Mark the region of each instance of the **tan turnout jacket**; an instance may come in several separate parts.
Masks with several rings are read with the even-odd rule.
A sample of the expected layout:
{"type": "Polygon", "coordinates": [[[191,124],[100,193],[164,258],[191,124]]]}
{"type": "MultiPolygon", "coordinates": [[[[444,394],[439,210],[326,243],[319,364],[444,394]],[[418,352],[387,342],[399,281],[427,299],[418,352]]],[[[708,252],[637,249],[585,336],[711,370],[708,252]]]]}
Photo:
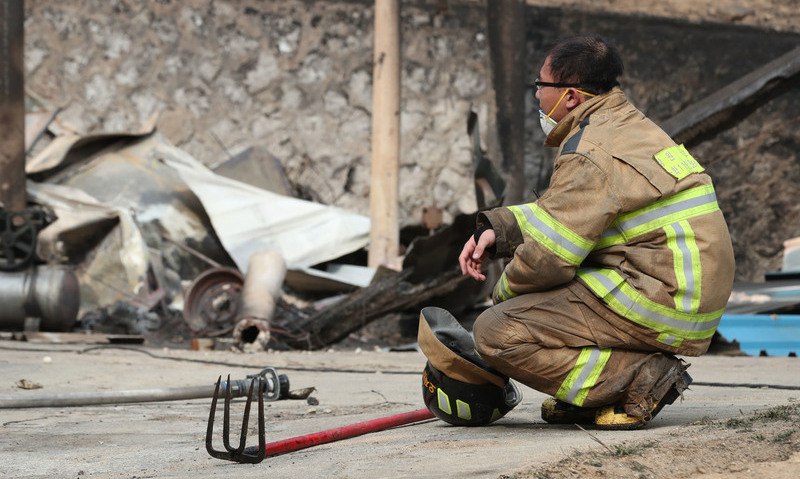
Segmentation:
{"type": "Polygon", "coordinates": [[[734,273],[734,258],[727,226],[718,205],[710,177],[682,146],[676,145],[669,136],[628,102],[620,88],[587,101],[569,113],[548,136],[546,146],[560,146],[549,188],[539,199],[531,203],[499,208],[479,214],[478,227],[489,224],[497,236],[496,256],[512,257],[494,290],[495,303],[523,294],[548,290],[576,279],[615,313],[608,319],[629,332],[634,331],[667,350],[689,355],[702,354],[707,348],[731,291],[734,273]]]}

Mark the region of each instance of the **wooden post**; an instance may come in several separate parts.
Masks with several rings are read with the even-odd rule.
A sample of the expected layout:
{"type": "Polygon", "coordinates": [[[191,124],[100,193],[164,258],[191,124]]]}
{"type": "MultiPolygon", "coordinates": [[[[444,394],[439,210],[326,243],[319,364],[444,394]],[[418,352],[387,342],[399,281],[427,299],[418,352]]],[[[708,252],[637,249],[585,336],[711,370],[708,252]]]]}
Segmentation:
{"type": "Polygon", "coordinates": [[[0,123],[2,130],[0,137],[0,207],[13,212],[23,211],[26,206],[24,123],[25,119],[24,98],[24,78],[23,47],[24,0],[3,0],[0,4],[0,123]]]}
{"type": "Polygon", "coordinates": [[[374,46],[373,59],[373,93],[370,206],[371,226],[368,262],[369,267],[377,267],[390,262],[398,256],[399,252],[398,176],[400,143],[400,31],[399,0],[375,0],[374,46]]]}

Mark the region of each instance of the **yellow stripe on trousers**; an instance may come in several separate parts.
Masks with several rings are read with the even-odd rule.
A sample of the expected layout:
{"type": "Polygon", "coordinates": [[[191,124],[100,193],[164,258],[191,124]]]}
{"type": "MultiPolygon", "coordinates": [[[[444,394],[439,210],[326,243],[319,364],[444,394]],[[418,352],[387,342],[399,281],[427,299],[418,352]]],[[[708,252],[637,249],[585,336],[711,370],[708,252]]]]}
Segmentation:
{"type": "Polygon", "coordinates": [[[595,347],[587,347],[582,349],[575,365],[562,384],[556,394],[556,398],[565,402],[578,406],[583,405],[589,392],[595,385],[607,362],[611,354],[611,349],[602,349],[595,347]]]}

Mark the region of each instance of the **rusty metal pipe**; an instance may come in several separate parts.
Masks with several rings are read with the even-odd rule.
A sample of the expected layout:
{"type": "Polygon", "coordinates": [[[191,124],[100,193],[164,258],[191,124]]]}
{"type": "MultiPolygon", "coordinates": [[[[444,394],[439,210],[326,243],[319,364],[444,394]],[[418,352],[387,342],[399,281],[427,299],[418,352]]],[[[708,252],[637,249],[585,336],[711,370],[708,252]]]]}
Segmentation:
{"type": "Polygon", "coordinates": [[[75,392],[32,395],[21,394],[9,395],[0,395],[0,409],[34,408],[47,407],[73,407],[112,404],[119,404],[184,400],[213,397],[214,391],[214,384],[204,386],[199,386],[132,390],[110,391],[75,392]]]}
{"type": "Polygon", "coordinates": [[[78,281],[72,270],[62,266],[42,266],[19,272],[0,273],[0,330],[24,330],[25,318],[32,317],[40,319],[40,329],[46,331],[69,331],[76,321],[80,302],[80,297],[78,281]]]}
{"type": "Polygon", "coordinates": [[[246,344],[254,344],[256,349],[265,350],[270,339],[270,321],[273,317],[277,301],[281,294],[287,268],[284,258],[277,251],[262,251],[254,254],[250,257],[242,291],[242,313],[240,319],[234,328],[233,337],[239,347],[244,348],[246,344]]]}
{"type": "Polygon", "coordinates": [[[287,269],[285,261],[277,251],[263,251],[255,253],[250,257],[242,291],[242,317],[258,319],[268,321],[272,318],[277,300],[280,296],[287,269]]]}

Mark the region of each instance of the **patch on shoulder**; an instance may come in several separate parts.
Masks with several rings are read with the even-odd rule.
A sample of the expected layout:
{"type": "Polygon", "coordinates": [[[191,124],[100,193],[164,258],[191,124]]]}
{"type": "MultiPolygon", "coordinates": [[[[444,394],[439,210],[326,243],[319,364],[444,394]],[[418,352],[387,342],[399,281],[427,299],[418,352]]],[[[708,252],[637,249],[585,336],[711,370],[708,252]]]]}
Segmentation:
{"type": "Polygon", "coordinates": [[[653,156],[662,168],[679,181],[693,173],[699,173],[705,170],[691,155],[683,145],[676,145],[662,150],[653,156]]]}
{"type": "Polygon", "coordinates": [[[577,152],[577,148],[580,141],[585,128],[589,123],[589,119],[588,117],[580,123],[580,129],[571,137],[567,140],[562,149],[560,153],[562,155],[577,152]]]}

